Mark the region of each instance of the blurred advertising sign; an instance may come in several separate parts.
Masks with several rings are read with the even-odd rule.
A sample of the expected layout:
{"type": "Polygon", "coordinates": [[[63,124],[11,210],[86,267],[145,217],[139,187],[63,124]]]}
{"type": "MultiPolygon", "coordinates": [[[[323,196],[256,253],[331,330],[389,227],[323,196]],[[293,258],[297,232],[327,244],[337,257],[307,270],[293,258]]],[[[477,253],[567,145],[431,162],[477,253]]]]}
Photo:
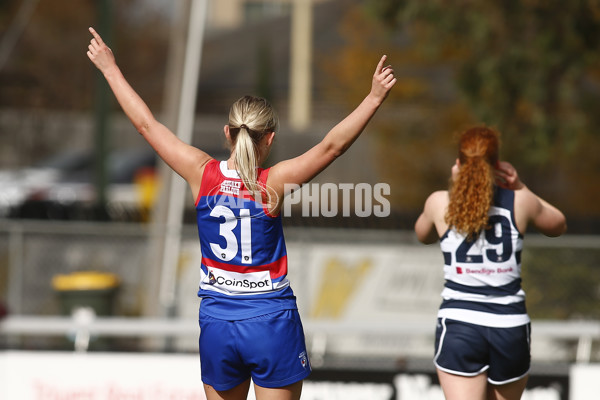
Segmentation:
{"type": "MultiPolygon", "coordinates": [[[[39,400],[133,400],[205,400],[200,374],[199,357],[194,355],[119,353],[23,352],[9,351],[0,354],[0,399],[39,400]]],[[[347,382],[315,382],[305,381],[302,398],[307,400],[334,399],[355,400],[363,399],[376,400],[392,400],[394,391],[392,383],[347,382]]],[[[252,388],[247,399],[256,400],[252,388]]]]}
{"type": "MultiPolygon", "coordinates": [[[[206,400],[200,378],[199,356],[192,354],[88,353],[8,351],[0,353],[0,399],[43,400],[206,400]]],[[[429,376],[423,374],[383,373],[388,378],[372,383],[363,371],[353,370],[345,374],[335,373],[334,381],[323,372],[315,374],[316,381],[306,380],[303,386],[302,400],[415,400],[420,399],[443,400],[443,394],[438,384],[429,376]]],[[[583,367],[579,373],[585,381],[579,388],[579,395],[572,400],[595,398],[588,395],[599,388],[589,374],[596,376],[600,367],[596,365],[583,367]]],[[[561,387],[535,387],[525,392],[523,400],[561,400],[561,387]]],[[[247,400],[256,400],[252,386],[247,400]]]]}
{"type": "Polygon", "coordinates": [[[70,399],[85,400],[131,399],[148,400],[178,399],[183,400],[206,400],[201,382],[199,359],[197,355],[93,353],[41,352],[9,352],[0,353],[0,399],[41,400],[70,399]]]}
{"type": "MultiPolygon", "coordinates": [[[[301,265],[302,270],[311,269],[307,275],[311,281],[307,286],[310,305],[306,311],[309,318],[326,318],[338,320],[351,319],[388,321],[392,318],[424,317],[434,321],[441,301],[440,293],[443,287],[443,261],[438,249],[424,246],[420,247],[398,244],[320,244],[312,243],[309,251],[303,253],[304,262],[295,263],[293,258],[290,262],[290,271],[301,265]]],[[[295,253],[294,243],[290,243],[287,256],[292,257],[295,253]]],[[[300,302],[305,293],[300,293],[300,302]]]]}
{"type": "Polygon", "coordinates": [[[570,367],[570,381],[569,400],[585,400],[597,398],[600,391],[600,364],[576,364],[570,367]]]}

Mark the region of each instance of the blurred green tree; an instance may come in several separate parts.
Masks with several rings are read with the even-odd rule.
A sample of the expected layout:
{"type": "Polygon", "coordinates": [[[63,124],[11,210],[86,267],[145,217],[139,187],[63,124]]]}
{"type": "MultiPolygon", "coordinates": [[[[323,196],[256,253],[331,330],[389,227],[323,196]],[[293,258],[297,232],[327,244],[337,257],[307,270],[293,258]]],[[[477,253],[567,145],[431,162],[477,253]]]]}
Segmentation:
{"type": "Polygon", "coordinates": [[[513,0],[499,2],[460,0],[449,3],[443,0],[372,0],[368,2],[369,11],[393,33],[403,32],[409,35],[414,49],[425,59],[452,67],[454,71],[453,81],[458,91],[457,106],[461,101],[472,120],[494,126],[502,132],[504,156],[515,163],[528,184],[567,211],[582,218],[600,215],[600,162],[597,152],[600,147],[600,114],[595,111],[600,99],[600,4],[594,0],[559,1],[513,0]]]}
{"type": "Polygon", "coordinates": [[[510,151],[532,165],[544,165],[564,152],[573,153],[583,131],[593,123],[596,113],[590,113],[600,97],[595,85],[600,83],[597,76],[600,65],[600,3],[592,0],[563,1],[512,0],[499,2],[460,0],[449,3],[443,0],[420,1],[416,0],[378,0],[371,2],[371,7],[392,28],[407,28],[419,43],[420,48],[441,60],[454,63],[457,67],[456,81],[471,110],[479,121],[496,126],[505,134],[505,143],[510,151]]]}

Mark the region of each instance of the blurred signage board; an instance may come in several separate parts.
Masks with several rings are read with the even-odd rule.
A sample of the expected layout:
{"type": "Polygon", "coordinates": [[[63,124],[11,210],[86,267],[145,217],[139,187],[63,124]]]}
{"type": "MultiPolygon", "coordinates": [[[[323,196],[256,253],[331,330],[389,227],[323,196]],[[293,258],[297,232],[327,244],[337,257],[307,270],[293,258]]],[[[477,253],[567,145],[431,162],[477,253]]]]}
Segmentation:
{"type": "Polygon", "coordinates": [[[600,364],[576,364],[571,367],[570,374],[570,389],[569,400],[586,400],[598,398],[600,397],[600,364]]]}
{"type": "Polygon", "coordinates": [[[28,352],[9,351],[0,354],[0,399],[41,400],[66,399],[91,400],[126,399],[153,400],[173,399],[188,400],[205,400],[200,377],[200,365],[198,355],[135,354],[105,353],[28,352]]]}
{"type": "Polygon", "coordinates": [[[433,327],[441,299],[440,294],[443,287],[443,260],[439,249],[434,247],[394,244],[327,244],[311,243],[308,249],[296,249],[296,243],[292,242],[288,246],[288,253],[292,285],[298,293],[299,301],[307,301],[304,312],[307,317],[314,319],[355,320],[371,320],[390,321],[390,318],[430,318],[433,327]],[[295,283],[303,279],[307,279],[306,285],[296,289],[295,283]],[[295,276],[300,270],[304,277],[295,276]]]}
{"type": "MultiPolygon", "coordinates": [[[[206,400],[200,377],[199,359],[197,355],[185,354],[33,352],[29,351],[0,351],[0,399],[39,400],[73,399],[82,400],[108,400],[125,399],[148,400],[206,400]]],[[[323,380],[327,374],[322,371],[314,375],[321,380],[308,380],[304,382],[302,400],[393,400],[418,399],[443,400],[443,393],[431,376],[420,374],[391,373],[385,381],[372,382],[360,371],[347,371],[348,379],[344,379],[343,374],[335,373],[336,380],[323,380]]],[[[577,390],[572,391],[571,400],[589,399],[598,393],[598,377],[600,366],[576,366],[574,382],[579,382],[577,390]]],[[[561,400],[561,387],[535,387],[525,392],[523,400],[561,400]]],[[[247,400],[256,400],[252,388],[247,400]]]]}
{"type": "MultiPolygon", "coordinates": [[[[39,400],[73,399],[82,400],[108,400],[125,399],[148,400],[205,400],[200,374],[199,359],[197,355],[183,354],[92,353],[6,351],[0,353],[0,399],[39,400]]],[[[331,400],[338,399],[351,400],[355,399],[392,400],[394,391],[392,382],[386,383],[354,382],[312,382],[308,381],[304,383],[303,398],[309,400],[326,399],[331,400]]],[[[247,399],[256,400],[252,389],[247,399]]]]}

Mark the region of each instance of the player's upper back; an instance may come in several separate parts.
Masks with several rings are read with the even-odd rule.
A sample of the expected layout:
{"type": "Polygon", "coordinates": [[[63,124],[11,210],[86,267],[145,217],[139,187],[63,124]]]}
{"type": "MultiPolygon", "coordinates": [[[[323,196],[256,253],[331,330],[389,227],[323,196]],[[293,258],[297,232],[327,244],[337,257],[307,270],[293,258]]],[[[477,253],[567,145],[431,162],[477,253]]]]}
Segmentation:
{"type": "Polygon", "coordinates": [[[521,253],[523,245],[523,236],[518,229],[515,222],[514,205],[514,191],[496,187],[493,202],[488,213],[489,226],[474,240],[470,240],[464,235],[451,228],[450,227],[440,240],[440,245],[444,256],[445,266],[445,276],[447,280],[456,281],[468,286],[490,285],[495,286],[507,284],[520,278],[521,253]]]}

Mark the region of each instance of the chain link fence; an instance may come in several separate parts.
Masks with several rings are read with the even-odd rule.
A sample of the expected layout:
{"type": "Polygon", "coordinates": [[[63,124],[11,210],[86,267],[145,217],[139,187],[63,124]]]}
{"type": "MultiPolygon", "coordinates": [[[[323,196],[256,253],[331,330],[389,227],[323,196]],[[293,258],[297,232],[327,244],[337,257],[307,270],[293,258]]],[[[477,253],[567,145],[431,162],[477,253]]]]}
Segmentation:
{"type": "MultiPolygon", "coordinates": [[[[138,316],[142,314],[144,298],[152,293],[147,293],[148,276],[153,273],[153,252],[149,250],[162,238],[160,234],[150,232],[150,226],[139,224],[87,223],[73,222],[69,223],[22,221],[7,221],[0,225],[0,299],[5,305],[10,314],[25,315],[55,315],[60,313],[57,294],[52,285],[52,281],[55,276],[84,271],[115,274],[119,278],[118,297],[114,313],[123,316],[138,316]]],[[[191,229],[183,229],[183,236],[193,238],[196,233],[191,229]]]]}

